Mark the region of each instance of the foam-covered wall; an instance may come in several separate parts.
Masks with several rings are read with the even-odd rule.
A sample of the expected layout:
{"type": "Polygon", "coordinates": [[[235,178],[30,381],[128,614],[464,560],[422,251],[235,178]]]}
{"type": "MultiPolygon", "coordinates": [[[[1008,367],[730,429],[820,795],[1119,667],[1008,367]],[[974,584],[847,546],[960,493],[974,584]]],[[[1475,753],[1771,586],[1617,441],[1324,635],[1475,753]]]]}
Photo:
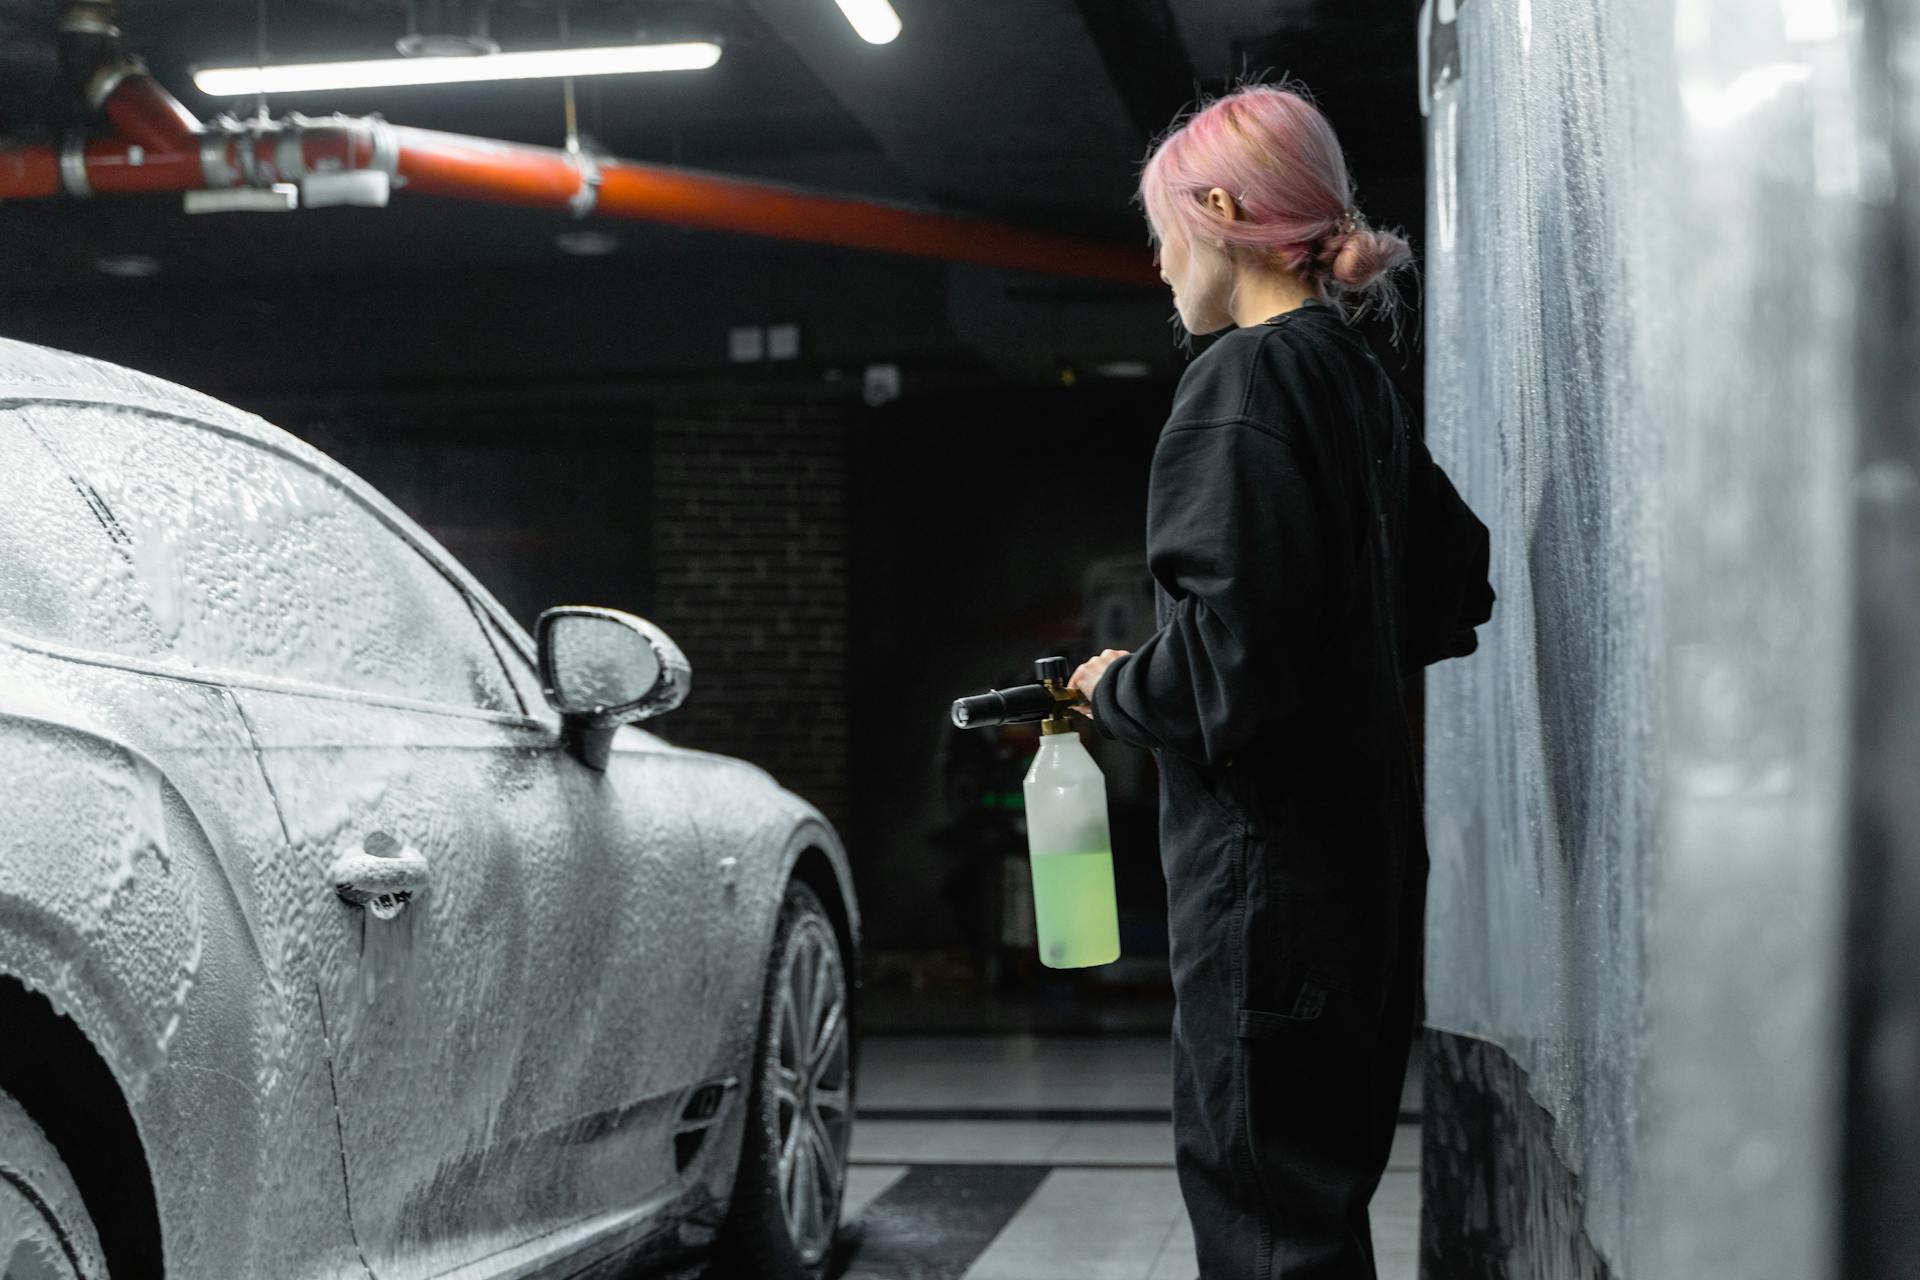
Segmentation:
{"type": "Polygon", "coordinates": [[[1860,215],[1884,179],[1856,133],[1858,29],[1845,0],[1428,0],[1422,14],[1429,181],[1424,303],[1429,447],[1493,532],[1492,580],[1501,600],[1474,656],[1428,669],[1426,814],[1432,860],[1428,920],[1428,1189],[1451,1178],[1427,1203],[1426,1276],[1818,1278],[1832,1274],[1835,1221],[1851,579],[1848,519],[1857,416],[1854,360],[1860,215]],[[1488,1104],[1540,1112],[1545,1123],[1454,1124],[1434,1107],[1488,1104]],[[1536,1132],[1552,1156],[1471,1148],[1536,1132]],[[1510,1078],[1526,1097],[1474,1098],[1510,1078]],[[1529,1169],[1526,1187],[1491,1185],[1529,1169]]]}

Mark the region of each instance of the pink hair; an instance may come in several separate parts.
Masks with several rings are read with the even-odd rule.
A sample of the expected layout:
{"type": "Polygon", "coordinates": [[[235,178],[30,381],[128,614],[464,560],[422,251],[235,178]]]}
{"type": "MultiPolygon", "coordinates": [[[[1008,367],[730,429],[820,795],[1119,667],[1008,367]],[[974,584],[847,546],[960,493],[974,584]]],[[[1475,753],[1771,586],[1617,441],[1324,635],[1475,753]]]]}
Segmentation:
{"type": "Polygon", "coordinates": [[[1163,235],[1189,245],[1196,240],[1247,247],[1278,260],[1312,287],[1330,284],[1326,299],[1346,316],[1345,298],[1392,297],[1389,273],[1411,258],[1411,248],[1401,235],[1367,227],[1352,205],[1352,189],[1341,147],[1328,120],[1303,92],[1276,85],[1248,84],[1221,96],[1174,125],[1151,150],[1140,175],[1138,194],[1149,220],[1149,242],[1157,248],[1163,235]],[[1233,196],[1243,216],[1231,222],[1206,208],[1205,194],[1217,185],[1233,196]],[[1353,230],[1343,230],[1343,214],[1354,213],[1353,230]]]}

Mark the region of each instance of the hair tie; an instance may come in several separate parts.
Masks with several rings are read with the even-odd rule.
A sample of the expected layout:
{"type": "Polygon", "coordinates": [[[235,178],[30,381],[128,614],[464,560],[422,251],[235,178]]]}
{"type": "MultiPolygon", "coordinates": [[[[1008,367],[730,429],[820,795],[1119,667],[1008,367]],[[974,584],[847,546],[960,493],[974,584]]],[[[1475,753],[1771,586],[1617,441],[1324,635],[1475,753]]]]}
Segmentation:
{"type": "Polygon", "coordinates": [[[1339,234],[1352,234],[1357,228],[1357,212],[1350,208],[1343,211],[1339,218],[1336,229],[1339,234]]]}

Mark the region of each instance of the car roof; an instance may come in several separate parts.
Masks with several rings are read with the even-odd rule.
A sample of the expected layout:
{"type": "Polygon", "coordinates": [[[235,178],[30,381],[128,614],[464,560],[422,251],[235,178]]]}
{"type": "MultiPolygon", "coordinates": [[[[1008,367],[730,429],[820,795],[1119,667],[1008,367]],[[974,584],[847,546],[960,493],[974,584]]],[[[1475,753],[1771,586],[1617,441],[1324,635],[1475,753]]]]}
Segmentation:
{"type": "Polygon", "coordinates": [[[316,448],[262,418],[191,388],[105,361],[28,342],[0,337],[0,409],[24,402],[92,404],[140,409],[240,438],[305,465],[347,490],[415,545],[482,605],[529,659],[534,655],[530,636],[493,596],[440,544],[372,486],[316,448]]]}

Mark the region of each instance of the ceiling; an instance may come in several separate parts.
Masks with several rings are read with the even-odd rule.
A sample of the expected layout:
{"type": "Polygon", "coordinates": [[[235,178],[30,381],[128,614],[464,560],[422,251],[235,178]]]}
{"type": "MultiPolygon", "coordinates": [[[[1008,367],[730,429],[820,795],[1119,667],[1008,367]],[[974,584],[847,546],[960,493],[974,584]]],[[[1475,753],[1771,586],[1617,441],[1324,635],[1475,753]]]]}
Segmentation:
{"type": "MultiPolygon", "coordinates": [[[[573,45],[712,36],[725,52],[709,71],[585,78],[576,83],[580,129],[606,153],[944,209],[1147,248],[1134,182],[1153,139],[1198,98],[1243,79],[1302,78],[1339,126],[1371,217],[1419,226],[1421,148],[1413,88],[1415,0],[894,0],[904,31],[887,46],[860,41],[831,0],[569,0],[565,14],[573,45]]],[[[168,314],[186,295],[218,298],[239,324],[287,319],[289,291],[311,291],[320,321],[362,288],[405,288],[483,274],[508,293],[578,276],[603,324],[615,280],[651,315],[670,304],[681,325],[725,326],[729,295],[759,309],[850,307],[844,282],[852,272],[880,299],[929,296],[929,306],[1043,306],[1052,335],[1080,309],[1097,321],[1103,351],[1137,329],[1147,350],[1109,352],[1173,368],[1165,293],[657,225],[590,218],[617,240],[614,254],[584,262],[558,252],[555,235],[580,226],[567,213],[491,207],[397,194],[389,208],[186,216],[177,197],[22,201],[0,206],[0,297],[13,299],[0,333],[60,340],[111,300],[114,315],[168,314]],[[159,274],[136,282],[108,278],[101,261],[130,253],[153,259],[159,274]],[[676,257],[712,265],[712,288],[688,293],[676,257]]],[[[538,81],[293,95],[268,103],[273,112],[381,114],[394,122],[555,147],[564,139],[561,84],[538,81]]],[[[253,62],[261,10],[256,0],[123,0],[126,42],[198,117],[251,112],[253,101],[211,100],[193,89],[192,67],[253,62]]],[[[46,142],[90,122],[59,74],[53,32],[58,0],[0,0],[0,136],[46,142]]],[[[408,6],[393,0],[275,0],[264,9],[268,60],[387,55],[408,27],[408,6]]],[[[560,4],[497,0],[485,11],[489,32],[506,50],[559,45],[560,4]]],[[[925,347],[977,347],[1010,326],[993,313],[952,318],[922,334],[925,347]]],[[[794,316],[823,333],[838,323],[856,360],[865,330],[858,316],[794,316]]],[[[899,319],[878,318],[873,333],[900,333],[899,319]]],[[[448,0],[446,22],[469,20],[448,0]]]]}

